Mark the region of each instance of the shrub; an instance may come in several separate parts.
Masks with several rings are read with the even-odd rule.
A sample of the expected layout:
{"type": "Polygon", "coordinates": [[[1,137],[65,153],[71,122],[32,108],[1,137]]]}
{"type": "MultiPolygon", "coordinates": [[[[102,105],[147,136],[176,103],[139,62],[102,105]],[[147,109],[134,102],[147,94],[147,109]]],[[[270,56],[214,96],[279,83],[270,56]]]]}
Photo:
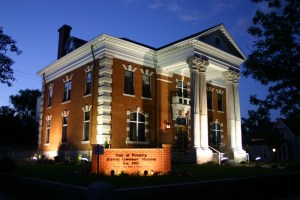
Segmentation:
{"type": "Polygon", "coordinates": [[[208,162],[201,164],[204,166],[219,166],[219,163],[212,161],[208,161],[208,162]]]}

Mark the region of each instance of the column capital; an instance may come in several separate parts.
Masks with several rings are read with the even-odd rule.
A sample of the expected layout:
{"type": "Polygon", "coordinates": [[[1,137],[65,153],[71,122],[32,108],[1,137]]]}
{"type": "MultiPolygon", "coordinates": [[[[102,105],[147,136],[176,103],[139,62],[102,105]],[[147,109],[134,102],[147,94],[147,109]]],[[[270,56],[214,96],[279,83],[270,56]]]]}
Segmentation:
{"type": "Polygon", "coordinates": [[[207,67],[209,64],[208,60],[203,58],[201,55],[201,57],[197,56],[191,56],[186,59],[186,61],[187,63],[191,69],[195,69],[201,72],[205,72],[207,67]]]}
{"type": "Polygon", "coordinates": [[[240,74],[238,72],[234,72],[234,71],[229,70],[224,72],[223,71],[223,75],[226,81],[232,81],[236,83],[238,82],[240,78],[240,74]]]}

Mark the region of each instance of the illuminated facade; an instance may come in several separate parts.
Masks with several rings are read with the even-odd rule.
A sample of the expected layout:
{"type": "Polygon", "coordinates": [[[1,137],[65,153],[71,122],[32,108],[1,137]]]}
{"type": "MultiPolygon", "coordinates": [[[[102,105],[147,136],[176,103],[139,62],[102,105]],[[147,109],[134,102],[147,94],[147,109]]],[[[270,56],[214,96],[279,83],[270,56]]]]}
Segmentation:
{"type": "Polygon", "coordinates": [[[42,69],[38,73],[43,80],[39,134],[39,150],[47,157],[52,158],[59,154],[68,155],[80,154],[84,157],[91,158],[91,148],[93,144],[102,144],[109,148],[153,148],[160,147],[164,144],[171,144],[173,150],[195,150],[197,163],[202,163],[227,157],[237,162],[246,160],[247,154],[242,148],[240,107],[238,87],[240,64],[245,61],[245,57],[222,23],[221,24],[158,48],[154,48],[125,38],[118,38],[106,34],[102,34],[88,42],[70,36],[71,26],[63,25],[59,30],[59,37],[58,60],[42,69]]]}

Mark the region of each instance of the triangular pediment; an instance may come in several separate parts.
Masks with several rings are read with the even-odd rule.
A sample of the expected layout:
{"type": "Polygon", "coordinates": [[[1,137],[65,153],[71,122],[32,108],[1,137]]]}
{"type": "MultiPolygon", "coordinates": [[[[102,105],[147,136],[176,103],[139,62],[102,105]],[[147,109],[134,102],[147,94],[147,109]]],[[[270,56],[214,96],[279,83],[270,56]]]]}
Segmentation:
{"type": "Polygon", "coordinates": [[[197,40],[201,42],[209,45],[219,49],[242,60],[246,60],[245,56],[234,40],[229,33],[223,24],[220,24],[202,31],[176,41],[169,44],[161,47],[156,50],[159,50],[164,49],[169,47],[173,45],[179,44],[186,41],[197,40]]]}
{"type": "Polygon", "coordinates": [[[211,28],[201,32],[199,35],[193,37],[198,40],[209,45],[219,49],[230,54],[245,60],[245,56],[235,42],[223,24],[219,25],[211,28]]]}

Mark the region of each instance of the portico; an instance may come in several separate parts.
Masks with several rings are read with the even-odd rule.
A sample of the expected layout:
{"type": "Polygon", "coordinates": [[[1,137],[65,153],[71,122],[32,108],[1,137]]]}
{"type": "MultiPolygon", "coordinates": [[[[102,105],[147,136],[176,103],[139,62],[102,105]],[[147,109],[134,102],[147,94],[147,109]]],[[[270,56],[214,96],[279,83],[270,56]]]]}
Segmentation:
{"type": "MultiPolygon", "coordinates": [[[[189,66],[191,75],[190,74],[191,82],[191,127],[193,147],[195,148],[197,164],[201,164],[208,161],[212,161],[213,153],[209,147],[208,143],[209,139],[209,133],[207,108],[206,77],[206,70],[209,64],[209,60],[203,56],[191,56],[186,59],[186,61],[189,66]]],[[[223,73],[227,93],[226,98],[227,128],[227,133],[228,141],[225,153],[228,158],[238,162],[246,159],[246,153],[242,147],[241,126],[240,107],[238,87],[239,73],[229,70],[224,72],[223,73]]]]}

